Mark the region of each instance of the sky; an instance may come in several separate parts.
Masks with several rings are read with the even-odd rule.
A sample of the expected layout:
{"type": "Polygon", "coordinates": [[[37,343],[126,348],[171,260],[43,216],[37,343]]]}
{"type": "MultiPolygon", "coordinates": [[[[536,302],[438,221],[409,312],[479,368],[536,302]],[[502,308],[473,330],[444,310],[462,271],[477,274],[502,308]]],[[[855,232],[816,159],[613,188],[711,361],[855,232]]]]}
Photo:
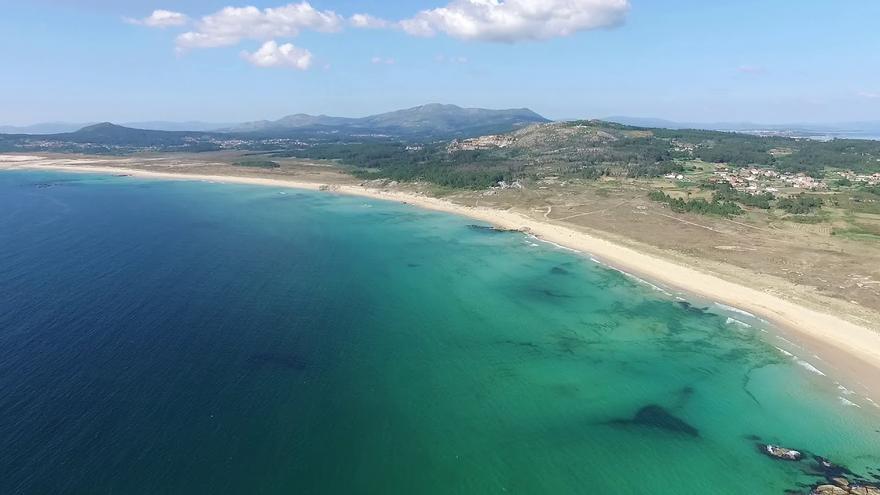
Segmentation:
{"type": "Polygon", "coordinates": [[[619,116],[654,117],[693,122],[841,122],[880,119],[880,3],[876,0],[406,0],[393,1],[313,0],[306,2],[249,0],[0,0],[0,124],[23,125],[44,122],[208,121],[226,123],[276,118],[295,113],[361,116],[436,102],[487,108],[530,108],[553,119],[619,116]]]}

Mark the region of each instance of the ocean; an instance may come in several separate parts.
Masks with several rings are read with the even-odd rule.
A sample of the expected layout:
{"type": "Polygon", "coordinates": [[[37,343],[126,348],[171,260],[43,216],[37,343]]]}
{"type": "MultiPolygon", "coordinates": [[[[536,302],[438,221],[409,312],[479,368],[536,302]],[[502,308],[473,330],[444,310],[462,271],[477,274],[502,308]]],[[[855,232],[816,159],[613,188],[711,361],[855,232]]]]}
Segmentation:
{"type": "Polygon", "coordinates": [[[708,304],[683,301],[582,256],[517,233],[501,233],[465,218],[420,210],[408,205],[291,189],[80,174],[10,171],[0,177],[0,494],[575,494],[762,494],[805,493],[820,479],[811,456],[819,454],[869,480],[880,476],[880,409],[823,374],[821,363],[785,348],[762,323],[708,304]],[[762,455],[756,445],[767,442],[805,450],[806,460],[788,463],[762,455]]]}

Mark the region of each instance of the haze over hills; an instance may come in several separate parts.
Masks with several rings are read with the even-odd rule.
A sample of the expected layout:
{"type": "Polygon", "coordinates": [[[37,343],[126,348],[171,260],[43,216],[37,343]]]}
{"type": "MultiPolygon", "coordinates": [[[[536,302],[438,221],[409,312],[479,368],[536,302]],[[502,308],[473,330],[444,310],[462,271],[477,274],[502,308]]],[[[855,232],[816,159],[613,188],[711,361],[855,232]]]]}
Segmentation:
{"type": "Polygon", "coordinates": [[[794,123],[772,124],[749,122],[680,122],[660,118],[646,117],[612,116],[601,120],[633,126],[651,128],[680,129],[698,129],[758,133],[775,133],[791,135],[842,137],[873,139],[880,139],[880,121],[839,122],[823,123],[794,123]]]}
{"type": "MultiPolygon", "coordinates": [[[[342,133],[382,133],[390,135],[436,135],[440,137],[468,137],[495,132],[503,132],[534,123],[545,123],[551,121],[528,109],[491,110],[475,108],[463,108],[453,105],[430,104],[417,107],[358,118],[303,114],[292,114],[276,120],[262,120],[239,123],[224,123],[197,121],[144,121],[119,123],[123,127],[145,130],[183,132],[204,132],[234,134],[249,133],[282,137],[293,131],[322,131],[342,133]]],[[[611,116],[600,120],[633,126],[649,128],[714,130],[800,137],[834,137],[862,139],[880,139],[880,121],[787,123],[777,124],[720,121],[712,122],[677,121],[651,117],[611,116]]],[[[0,125],[0,134],[33,135],[46,135],[72,133],[97,123],[48,122],[24,126],[0,125]]],[[[579,120],[572,118],[560,121],[579,120]]]]}
{"type": "Polygon", "coordinates": [[[257,121],[216,130],[203,130],[210,125],[202,123],[174,124],[158,122],[146,123],[164,130],[137,128],[105,122],[59,133],[47,134],[0,134],[0,149],[7,151],[71,151],[93,153],[127,152],[139,150],[190,151],[207,151],[235,148],[245,148],[255,151],[302,146],[304,142],[330,142],[393,139],[408,141],[426,141],[474,137],[479,135],[510,132],[533,124],[551,121],[528,109],[495,110],[464,108],[452,105],[433,104],[360,118],[350,118],[325,116],[293,115],[274,121],[257,121]],[[184,129],[190,124],[195,129],[184,129]]]}
{"type": "Polygon", "coordinates": [[[245,123],[223,131],[230,132],[274,132],[307,127],[335,127],[353,130],[386,131],[390,133],[413,134],[472,134],[476,131],[494,128],[514,128],[530,124],[550,122],[546,118],[528,109],[493,110],[474,108],[463,108],[455,105],[429,104],[412,108],[359,118],[336,117],[323,115],[315,116],[303,114],[290,115],[275,121],[265,120],[245,123]]]}
{"type": "MultiPolygon", "coordinates": [[[[179,122],[157,121],[122,123],[122,127],[144,130],[231,133],[257,133],[284,136],[289,130],[323,130],[347,133],[381,133],[399,135],[471,136],[491,132],[503,132],[530,124],[550,122],[546,118],[528,109],[495,110],[475,108],[462,108],[454,105],[431,104],[422,106],[359,118],[339,117],[320,115],[294,114],[275,120],[264,120],[241,123],[210,123],[198,121],[179,122]]],[[[47,123],[28,126],[0,126],[0,134],[20,134],[43,135],[73,133],[96,123],[47,123]]]]}
{"type": "MultiPolygon", "coordinates": [[[[195,131],[200,132],[213,131],[238,125],[233,123],[212,123],[197,121],[176,122],[168,121],[147,121],[143,122],[124,122],[119,125],[130,128],[161,131],[195,131]]],[[[75,132],[86,127],[97,124],[97,122],[74,123],[68,122],[52,122],[21,126],[0,125],[0,134],[15,134],[48,135],[75,132]]]]}

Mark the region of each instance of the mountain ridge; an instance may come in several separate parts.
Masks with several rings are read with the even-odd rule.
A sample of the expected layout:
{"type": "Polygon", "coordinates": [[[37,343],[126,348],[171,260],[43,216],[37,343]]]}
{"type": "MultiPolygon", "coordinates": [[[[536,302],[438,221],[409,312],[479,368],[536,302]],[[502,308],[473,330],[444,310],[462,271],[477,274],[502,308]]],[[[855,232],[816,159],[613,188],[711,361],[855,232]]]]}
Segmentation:
{"type": "Polygon", "coordinates": [[[464,108],[456,105],[433,103],[414,107],[361,117],[340,117],[324,115],[292,114],[273,121],[265,120],[241,123],[238,127],[223,129],[223,132],[252,132],[279,131],[309,127],[343,127],[353,129],[361,129],[448,132],[484,126],[508,126],[513,127],[551,121],[527,108],[503,109],[464,108]]]}
{"type": "MultiPolygon", "coordinates": [[[[368,134],[373,133],[400,136],[431,136],[452,137],[478,134],[482,132],[505,132],[531,124],[551,122],[550,120],[527,108],[503,109],[464,108],[454,105],[434,103],[415,107],[360,117],[341,117],[300,113],[287,115],[276,120],[261,120],[232,124],[213,124],[199,121],[179,122],[156,121],[124,123],[117,126],[131,129],[147,131],[230,134],[262,134],[282,137],[292,131],[303,131],[368,134]]],[[[64,134],[73,134],[104,123],[47,123],[21,127],[0,126],[0,134],[49,136],[64,134]]]]}

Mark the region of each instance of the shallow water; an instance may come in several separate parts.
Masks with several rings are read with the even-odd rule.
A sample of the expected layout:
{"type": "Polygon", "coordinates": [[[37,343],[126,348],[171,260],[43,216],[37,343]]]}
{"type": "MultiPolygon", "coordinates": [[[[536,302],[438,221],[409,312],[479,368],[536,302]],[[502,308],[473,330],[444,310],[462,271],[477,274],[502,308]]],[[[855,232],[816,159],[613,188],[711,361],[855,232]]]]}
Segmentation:
{"type": "Polygon", "coordinates": [[[828,457],[869,478],[880,466],[879,410],[853,396],[847,405],[832,379],[810,371],[769,343],[760,328],[732,322],[716,308],[685,304],[585,258],[523,236],[470,227],[470,220],[385,202],[274,188],[53,173],[7,172],[0,174],[0,482],[0,493],[443,493],[528,493],[777,494],[805,488],[819,479],[805,472],[810,463],[784,463],[757,453],[756,441],[779,443],[828,457]]]}

